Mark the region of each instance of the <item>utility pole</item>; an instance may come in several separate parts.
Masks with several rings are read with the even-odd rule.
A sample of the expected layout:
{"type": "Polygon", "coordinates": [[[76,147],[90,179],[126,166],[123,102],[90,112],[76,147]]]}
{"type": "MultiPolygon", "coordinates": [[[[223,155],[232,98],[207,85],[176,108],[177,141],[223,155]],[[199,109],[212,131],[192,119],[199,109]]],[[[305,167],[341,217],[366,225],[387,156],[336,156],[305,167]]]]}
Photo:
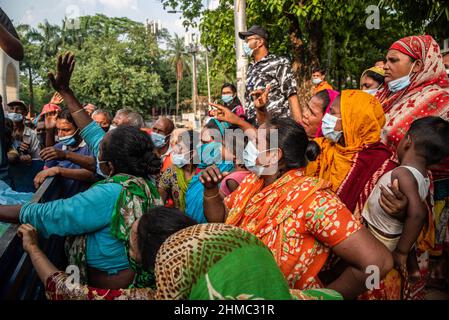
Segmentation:
{"type": "MultiPolygon", "coordinates": [[[[196,129],[198,128],[196,119],[197,115],[197,100],[198,95],[197,84],[197,66],[196,55],[198,51],[197,39],[194,34],[186,34],[186,44],[188,44],[188,48],[189,52],[192,56],[192,102],[194,114],[195,123],[194,124],[194,128],[196,129]]],[[[201,127],[201,109],[200,107],[199,118],[199,122],[201,127]]]]}
{"type": "Polygon", "coordinates": [[[236,71],[237,87],[237,94],[241,102],[244,104],[245,99],[244,98],[246,87],[246,75],[248,63],[248,60],[244,53],[243,48],[243,41],[239,37],[239,32],[243,32],[247,31],[246,22],[246,0],[234,0],[234,14],[235,36],[236,58],[236,65],[237,73],[236,71]]]}
{"type": "Polygon", "coordinates": [[[211,101],[211,93],[210,82],[209,67],[208,50],[207,46],[205,49],[206,68],[207,83],[208,97],[208,103],[212,102],[211,101]]]}

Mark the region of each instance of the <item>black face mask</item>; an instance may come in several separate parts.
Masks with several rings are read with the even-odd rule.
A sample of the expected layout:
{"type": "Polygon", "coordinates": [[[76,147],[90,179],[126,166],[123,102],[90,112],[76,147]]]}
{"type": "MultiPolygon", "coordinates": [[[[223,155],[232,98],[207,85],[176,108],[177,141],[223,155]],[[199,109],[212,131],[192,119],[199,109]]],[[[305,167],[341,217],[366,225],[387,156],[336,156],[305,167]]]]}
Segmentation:
{"type": "Polygon", "coordinates": [[[106,126],[108,127],[102,127],[102,128],[105,132],[109,132],[108,131],[110,127],[111,126],[106,126]]]}

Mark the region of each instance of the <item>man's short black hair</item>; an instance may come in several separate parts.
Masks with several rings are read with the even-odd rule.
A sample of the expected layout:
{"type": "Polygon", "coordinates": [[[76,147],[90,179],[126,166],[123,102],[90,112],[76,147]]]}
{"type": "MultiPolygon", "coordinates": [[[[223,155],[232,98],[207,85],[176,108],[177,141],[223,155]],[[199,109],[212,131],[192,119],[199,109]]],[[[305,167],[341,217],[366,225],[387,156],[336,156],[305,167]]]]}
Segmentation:
{"type": "Polygon", "coordinates": [[[323,75],[327,74],[326,73],[326,69],[319,66],[316,67],[315,66],[312,70],[312,73],[319,72],[323,75]]]}
{"type": "Polygon", "coordinates": [[[426,117],[415,120],[411,125],[406,135],[411,137],[417,152],[426,159],[427,165],[437,164],[449,156],[449,122],[439,117],[426,117]]]}

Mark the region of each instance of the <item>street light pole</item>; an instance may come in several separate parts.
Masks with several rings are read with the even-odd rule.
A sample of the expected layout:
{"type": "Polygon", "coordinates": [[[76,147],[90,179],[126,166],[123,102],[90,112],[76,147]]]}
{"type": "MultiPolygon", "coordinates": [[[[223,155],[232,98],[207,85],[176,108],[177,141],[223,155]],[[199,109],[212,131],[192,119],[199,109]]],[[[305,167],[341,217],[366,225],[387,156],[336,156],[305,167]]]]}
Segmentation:
{"type": "Polygon", "coordinates": [[[234,0],[234,14],[235,36],[236,58],[236,64],[237,70],[236,74],[237,84],[237,94],[239,98],[242,103],[246,100],[244,98],[246,87],[246,75],[248,60],[244,53],[243,48],[243,41],[239,37],[239,32],[243,32],[247,31],[246,22],[246,0],[234,0]]]}
{"type": "Polygon", "coordinates": [[[208,50],[207,46],[205,49],[206,67],[207,84],[208,96],[208,103],[212,102],[211,101],[211,93],[210,82],[209,67],[208,50]]]}

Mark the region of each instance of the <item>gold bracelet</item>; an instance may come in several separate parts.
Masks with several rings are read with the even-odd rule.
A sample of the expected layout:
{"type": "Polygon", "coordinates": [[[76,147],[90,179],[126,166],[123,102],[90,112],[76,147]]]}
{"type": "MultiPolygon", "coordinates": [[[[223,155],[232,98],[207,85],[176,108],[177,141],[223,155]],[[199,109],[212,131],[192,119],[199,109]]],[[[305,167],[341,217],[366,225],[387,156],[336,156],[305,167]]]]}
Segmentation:
{"type": "Polygon", "coordinates": [[[79,112],[84,111],[84,109],[82,108],[74,112],[71,112],[71,115],[73,115],[79,112]]]}
{"type": "Polygon", "coordinates": [[[211,199],[216,197],[220,195],[219,189],[216,194],[212,196],[206,196],[204,193],[203,196],[206,200],[207,199],[211,199]]]}

